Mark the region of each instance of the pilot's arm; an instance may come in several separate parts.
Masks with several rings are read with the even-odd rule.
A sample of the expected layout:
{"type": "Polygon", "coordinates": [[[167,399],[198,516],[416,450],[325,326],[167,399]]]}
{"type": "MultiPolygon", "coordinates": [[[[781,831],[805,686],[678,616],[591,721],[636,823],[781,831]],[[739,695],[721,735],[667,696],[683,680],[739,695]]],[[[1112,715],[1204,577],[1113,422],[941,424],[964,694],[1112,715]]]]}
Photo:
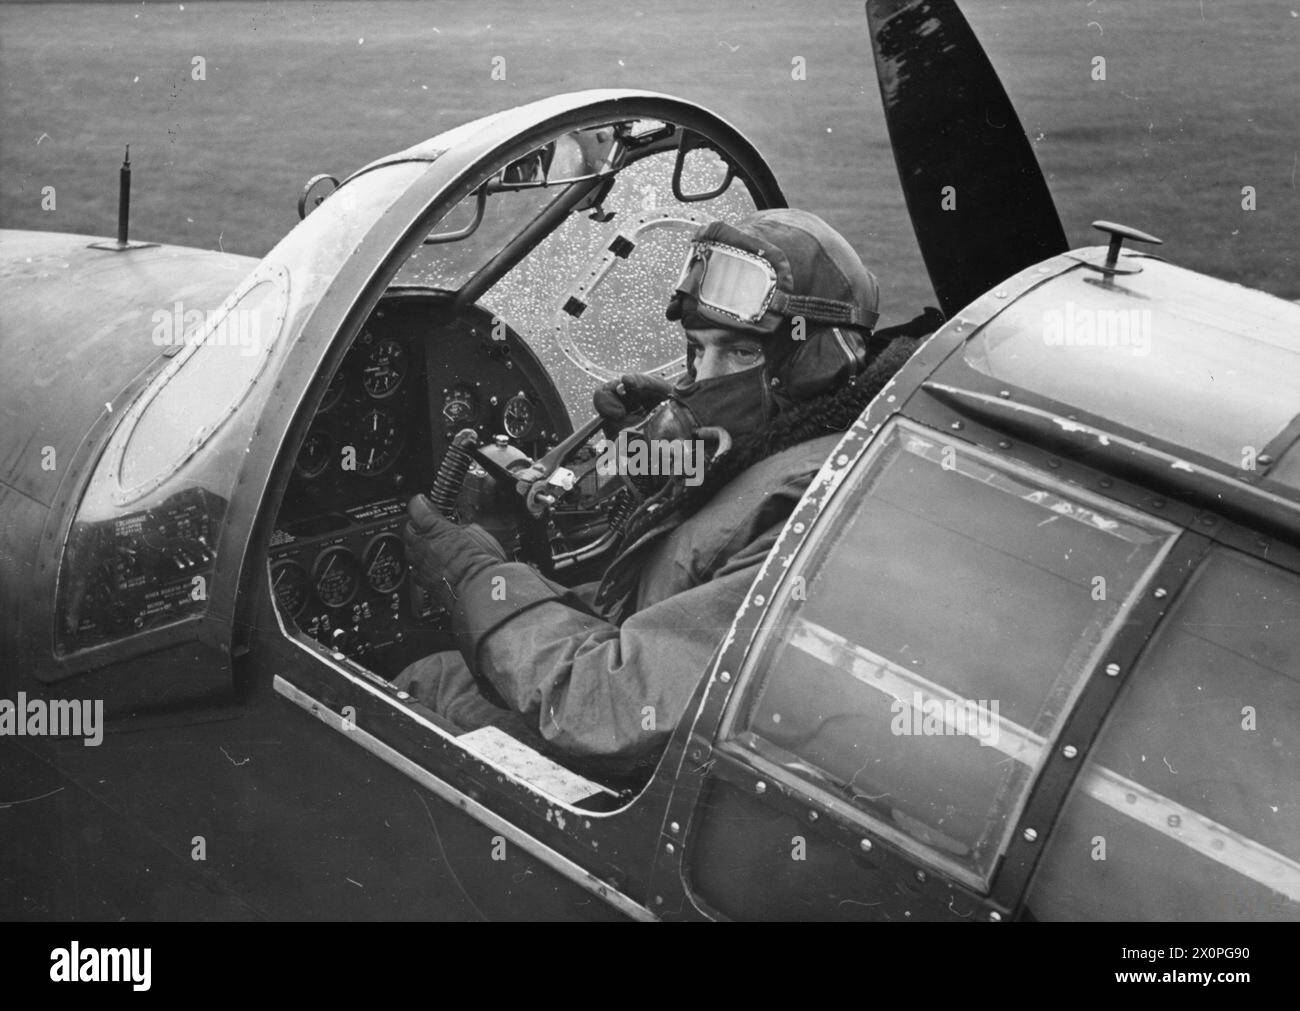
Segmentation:
{"type": "Polygon", "coordinates": [[[407,553],[418,578],[442,599],[451,612],[459,650],[482,687],[525,716],[546,740],[567,754],[595,759],[612,771],[631,771],[639,762],[655,757],[683,716],[695,690],[780,529],[779,523],[736,555],[708,581],[643,608],[617,626],[589,612],[573,594],[523,563],[503,561],[419,497],[411,502],[406,537],[407,553]]]}

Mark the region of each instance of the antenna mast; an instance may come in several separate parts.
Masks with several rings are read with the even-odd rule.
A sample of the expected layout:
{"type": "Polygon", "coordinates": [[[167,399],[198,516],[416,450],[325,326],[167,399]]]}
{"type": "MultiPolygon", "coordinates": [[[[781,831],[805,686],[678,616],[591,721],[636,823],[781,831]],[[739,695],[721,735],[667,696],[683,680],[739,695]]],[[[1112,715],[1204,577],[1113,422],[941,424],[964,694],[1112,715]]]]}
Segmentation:
{"type": "Polygon", "coordinates": [[[124,160],[119,171],[119,200],[117,238],[115,242],[106,241],[91,243],[89,248],[117,251],[122,251],[157,246],[157,243],[130,243],[129,238],[129,224],[131,179],[130,148],[126,145],[124,160]]]}

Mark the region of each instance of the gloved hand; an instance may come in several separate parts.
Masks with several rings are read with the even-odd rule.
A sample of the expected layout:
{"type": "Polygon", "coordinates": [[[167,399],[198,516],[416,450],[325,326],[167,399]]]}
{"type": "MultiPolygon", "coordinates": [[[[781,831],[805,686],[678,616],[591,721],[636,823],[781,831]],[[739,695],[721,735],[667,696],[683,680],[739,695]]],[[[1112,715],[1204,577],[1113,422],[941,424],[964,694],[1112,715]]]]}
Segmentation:
{"type": "Polygon", "coordinates": [[[486,568],[508,560],[499,543],[478,525],[459,526],[441,515],[425,495],[412,497],[408,505],[408,521],[403,531],[406,558],[415,579],[432,594],[443,607],[450,611],[459,594],[457,587],[486,568]]]}
{"type": "Polygon", "coordinates": [[[672,384],[660,378],[646,374],[625,374],[620,379],[607,382],[593,391],[593,406],[604,420],[602,428],[608,438],[615,438],[622,422],[629,414],[652,408],[668,397],[672,389],[672,384]]]}

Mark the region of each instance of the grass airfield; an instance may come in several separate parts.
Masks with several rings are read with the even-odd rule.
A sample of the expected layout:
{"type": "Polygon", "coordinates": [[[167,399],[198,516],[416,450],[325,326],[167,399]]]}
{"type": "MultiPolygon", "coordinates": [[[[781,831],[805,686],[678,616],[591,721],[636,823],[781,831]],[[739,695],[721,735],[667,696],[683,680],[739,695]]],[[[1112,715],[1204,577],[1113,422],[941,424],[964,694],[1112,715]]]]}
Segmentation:
{"type": "MultiPolygon", "coordinates": [[[[933,299],[904,207],[885,130],[861,2],[698,4],[674,2],[242,2],[185,2],[0,5],[0,226],[110,235],[115,230],[118,168],[125,142],[133,146],[132,236],[260,256],[297,221],[295,202],[303,180],[320,171],[344,175],[372,159],[485,113],[562,91],[611,86],[646,88],[686,97],[716,110],[752,137],[781,178],[791,204],[820,213],[847,235],[882,282],[884,323],[908,317],[933,299]],[[42,187],[56,187],[56,210],[41,210],[42,187]],[[806,80],[791,79],[795,56],[806,60],[806,80]],[[191,78],[196,55],[204,60],[206,80],[191,78]],[[505,80],[491,79],[497,57],[504,58],[505,80]]],[[[1164,237],[1162,253],[1176,263],[1300,299],[1300,204],[1295,187],[1300,136],[1300,23],[1289,3],[1180,0],[979,3],[962,5],[1003,79],[1046,173],[1072,246],[1101,241],[1088,222],[1108,217],[1164,237]],[[1242,210],[1242,186],[1255,186],[1258,210],[1242,210]],[[1091,80],[1093,56],[1107,58],[1107,80],[1091,80]]]]}

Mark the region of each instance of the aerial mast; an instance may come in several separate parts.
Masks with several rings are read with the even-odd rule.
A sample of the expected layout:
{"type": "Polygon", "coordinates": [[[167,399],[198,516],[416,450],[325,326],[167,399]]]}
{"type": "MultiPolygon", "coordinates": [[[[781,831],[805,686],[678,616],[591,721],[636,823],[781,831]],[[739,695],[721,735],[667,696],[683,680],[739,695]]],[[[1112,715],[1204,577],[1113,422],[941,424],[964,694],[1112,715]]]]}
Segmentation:
{"type": "Polygon", "coordinates": [[[119,198],[117,238],[115,242],[104,241],[90,244],[90,248],[118,251],[156,246],[158,243],[130,243],[129,238],[129,224],[131,177],[130,150],[128,143],[125,149],[124,160],[119,170],[119,198]]]}

